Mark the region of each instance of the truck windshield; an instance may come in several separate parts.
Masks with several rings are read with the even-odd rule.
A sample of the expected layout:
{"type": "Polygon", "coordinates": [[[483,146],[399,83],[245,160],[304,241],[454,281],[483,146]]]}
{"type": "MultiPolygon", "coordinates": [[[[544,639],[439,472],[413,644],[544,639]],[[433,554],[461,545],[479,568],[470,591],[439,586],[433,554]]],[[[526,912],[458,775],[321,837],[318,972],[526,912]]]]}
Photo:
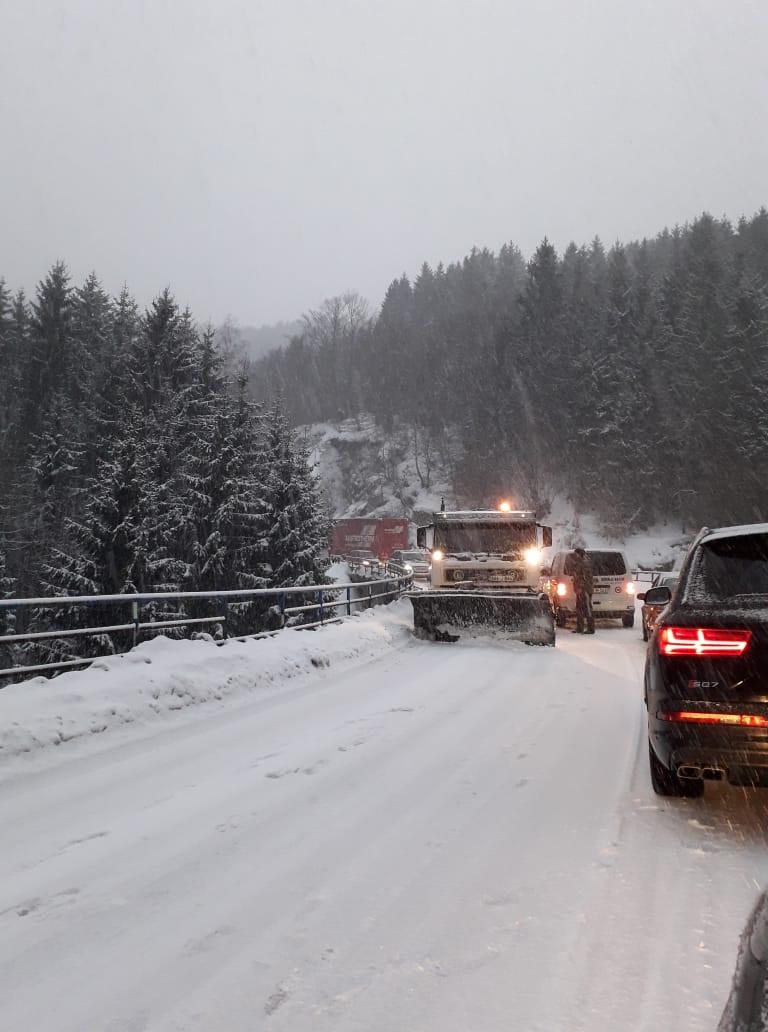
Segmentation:
{"type": "Polygon", "coordinates": [[[466,552],[503,554],[536,545],[536,523],[501,524],[497,523],[456,523],[438,524],[435,531],[435,545],[448,553],[459,553],[466,552]]]}

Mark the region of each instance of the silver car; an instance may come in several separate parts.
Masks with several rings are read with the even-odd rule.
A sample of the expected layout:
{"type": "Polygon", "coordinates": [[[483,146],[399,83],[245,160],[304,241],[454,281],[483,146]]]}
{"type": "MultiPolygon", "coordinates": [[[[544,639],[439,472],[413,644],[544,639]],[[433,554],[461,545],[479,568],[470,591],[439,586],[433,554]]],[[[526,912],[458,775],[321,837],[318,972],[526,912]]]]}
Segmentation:
{"type": "Polygon", "coordinates": [[[392,554],[392,561],[402,563],[405,568],[411,568],[406,572],[412,572],[415,578],[426,578],[430,577],[431,565],[428,554],[418,549],[410,550],[395,550],[392,554]]]}

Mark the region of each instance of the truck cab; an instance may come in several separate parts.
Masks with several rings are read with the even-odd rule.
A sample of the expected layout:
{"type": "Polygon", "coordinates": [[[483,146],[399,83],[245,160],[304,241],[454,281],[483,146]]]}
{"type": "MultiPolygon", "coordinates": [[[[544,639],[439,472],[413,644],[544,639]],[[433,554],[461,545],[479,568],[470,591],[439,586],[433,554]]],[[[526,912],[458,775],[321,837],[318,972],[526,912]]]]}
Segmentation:
{"type": "Polygon", "coordinates": [[[418,528],[417,539],[419,546],[431,550],[431,585],[433,589],[466,591],[494,589],[538,593],[543,549],[552,545],[552,528],[537,524],[535,511],[502,509],[496,510],[441,511],[433,514],[432,524],[418,528]]]}

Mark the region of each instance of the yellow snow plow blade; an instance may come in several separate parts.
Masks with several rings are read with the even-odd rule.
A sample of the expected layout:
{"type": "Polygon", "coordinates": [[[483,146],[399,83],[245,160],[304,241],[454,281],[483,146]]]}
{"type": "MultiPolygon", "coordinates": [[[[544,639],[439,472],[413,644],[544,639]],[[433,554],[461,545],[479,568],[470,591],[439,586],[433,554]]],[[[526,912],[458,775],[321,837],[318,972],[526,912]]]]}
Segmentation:
{"type": "Polygon", "coordinates": [[[545,595],[505,592],[467,592],[434,590],[409,594],[414,612],[414,633],[418,638],[435,641],[455,641],[463,634],[474,636],[498,636],[535,645],[555,645],[555,624],[551,606],[545,595]]]}

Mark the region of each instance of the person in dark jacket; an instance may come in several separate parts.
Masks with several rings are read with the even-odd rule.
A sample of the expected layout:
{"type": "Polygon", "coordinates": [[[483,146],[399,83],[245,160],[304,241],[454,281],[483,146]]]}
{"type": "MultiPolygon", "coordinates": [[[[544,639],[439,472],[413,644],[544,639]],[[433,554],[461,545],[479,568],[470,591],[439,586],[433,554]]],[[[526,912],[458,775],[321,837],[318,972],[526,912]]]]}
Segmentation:
{"type": "Polygon", "coordinates": [[[595,634],[593,607],[592,608],[593,578],[592,567],[584,548],[576,548],[573,553],[572,564],[572,577],[576,603],[576,624],[575,633],[584,633],[595,634]]]}

